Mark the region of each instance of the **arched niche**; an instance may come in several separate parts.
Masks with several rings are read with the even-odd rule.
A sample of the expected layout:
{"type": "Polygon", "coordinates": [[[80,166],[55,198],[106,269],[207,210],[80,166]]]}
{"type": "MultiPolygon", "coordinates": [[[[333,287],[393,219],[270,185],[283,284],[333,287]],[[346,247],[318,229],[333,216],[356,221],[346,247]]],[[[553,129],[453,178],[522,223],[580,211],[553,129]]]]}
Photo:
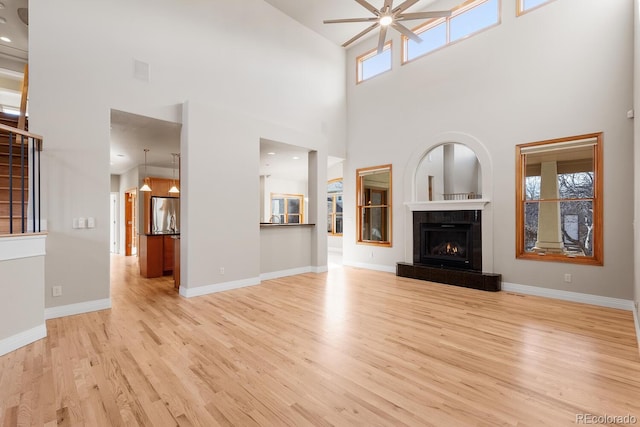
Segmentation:
{"type": "Polygon", "coordinates": [[[449,142],[437,146],[428,151],[417,166],[415,177],[416,201],[423,202],[428,201],[459,200],[478,199],[482,198],[482,177],[480,163],[474,151],[464,144],[453,142],[449,142]]]}

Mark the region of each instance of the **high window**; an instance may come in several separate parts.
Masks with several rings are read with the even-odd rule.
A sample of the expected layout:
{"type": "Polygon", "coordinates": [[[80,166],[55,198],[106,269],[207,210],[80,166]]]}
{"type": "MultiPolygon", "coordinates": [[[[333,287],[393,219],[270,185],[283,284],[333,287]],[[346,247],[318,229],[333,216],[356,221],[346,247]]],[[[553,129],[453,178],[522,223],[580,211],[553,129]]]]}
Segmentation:
{"type": "Polygon", "coordinates": [[[406,63],[433,51],[468,37],[500,23],[500,0],[473,0],[465,3],[452,11],[452,15],[447,18],[435,18],[412,30],[423,40],[419,43],[403,36],[402,64],[406,63]]]}
{"type": "Polygon", "coordinates": [[[518,16],[529,11],[551,2],[552,0],[516,0],[517,4],[517,14],[518,16]]]}
{"type": "Polygon", "coordinates": [[[360,83],[392,69],[392,50],[391,48],[392,44],[390,40],[384,46],[383,50],[379,55],[376,48],[356,58],[357,74],[357,83],[360,83]]]}
{"type": "Polygon", "coordinates": [[[343,235],[343,183],[342,178],[339,178],[329,181],[327,189],[327,230],[330,235],[343,235]]]}
{"type": "Polygon", "coordinates": [[[531,143],[516,146],[517,161],[516,192],[516,256],[520,258],[599,265],[603,264],[602,197],[602,134],[598,133],[531,143]]]}
{"type": "Polygon", "coordinates": [[[357,186],[356,190],[357,194],[357,242],[359,243],[383,246],[391,246],[391,232],[392,182],[391,165],[384,165],[369,168],[357,169],[356,174],[357,186]]]}
{"type": "Polygon", "coordinates": [[[271,223],[303,223],[304,220],[303,215],[303,195],[299,194],[277,194],[271,193],[271,223]]]}

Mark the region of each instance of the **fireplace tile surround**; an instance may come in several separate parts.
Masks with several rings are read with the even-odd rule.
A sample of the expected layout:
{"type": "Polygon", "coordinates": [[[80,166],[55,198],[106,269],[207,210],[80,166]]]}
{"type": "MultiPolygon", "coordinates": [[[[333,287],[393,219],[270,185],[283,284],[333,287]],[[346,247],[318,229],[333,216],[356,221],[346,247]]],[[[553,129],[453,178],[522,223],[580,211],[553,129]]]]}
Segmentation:
{"type": "MultiPolygon", "coordinates": [[[[418,279],[488,291],[499,291],[501,287],[501,274],[482,273],[482,210],[487,201],[481,200],[471,203],[456,203],[446,202],[429,204],[429,209],[420,209],[426,207],[424,203],[408,203],[413,219],[413,263],[401,262],[397,264],[396,272],[398,276],[418,279]],[[439,227],[444,229],[453,228],[460,230],[468,230],[468,248],[469,254],[463,257],[443,257],[438,254],[431,257],[424,257],[427,245],[423,240],[425,236],[425,230],[431,232],[439,227]]],[[[465,240],[462,236],[459,240],[465,240]]]]}

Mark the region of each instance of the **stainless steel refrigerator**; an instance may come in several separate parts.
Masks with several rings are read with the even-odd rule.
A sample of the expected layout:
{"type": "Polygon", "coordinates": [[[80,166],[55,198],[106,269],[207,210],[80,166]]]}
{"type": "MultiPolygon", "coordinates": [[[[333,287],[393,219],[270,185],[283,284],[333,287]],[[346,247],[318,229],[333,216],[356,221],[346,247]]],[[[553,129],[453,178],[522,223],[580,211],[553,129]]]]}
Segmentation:
{"type": "Polygon", "coordinates": [[[180,199],[176,197],[159,197],[155,196],[151,198],[151,234],[179,234],[180,230],[180,199]]]}

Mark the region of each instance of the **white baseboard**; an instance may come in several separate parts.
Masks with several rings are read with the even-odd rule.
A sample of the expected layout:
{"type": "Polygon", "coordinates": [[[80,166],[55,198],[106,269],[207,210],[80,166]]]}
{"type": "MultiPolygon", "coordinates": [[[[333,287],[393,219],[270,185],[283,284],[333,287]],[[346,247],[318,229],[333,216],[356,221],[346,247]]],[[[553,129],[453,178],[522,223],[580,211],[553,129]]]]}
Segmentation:
{"type": "Polygon", "coordinates": [[[302,267],[291,269],[277,271],[265,273],[260,273],[260,281],[276,279],[278,278],[285,277],[313,272],[314,267],[306,266],[307,267],[302,267]]]}
{"type": "Polygon", "coordinates": [[[343,265],[360,268],[372,270],[392,273],[396,273],[396,266],[391,266],[372,264],[356,262],[344,262],[343,265]]]}
{"type": "Polygon", "coordinates": [[[44,323],[35,327],[4,339],[0,341],[0,356],[2,356],[18,349],[19,348],[32,343],[46,337],[47,333],[46,324],[44,323]]]}
{"type": "Polygon", "coordinates": [[[188,298],[236,289],[260,284],[260,280],[259,276],[254,278],[244,279],[235,281],[218,283],[216,284],[201,286],[193,288],[187,288],[183,286],[180,286],[179,291],[180,295],[186,298],[188,298]]]}
{"type": "Polygon", "coordinates": [[[625,310],[634,310],[634,304],[632,300],[628,300],[602,296],[567,291],[524,285],[502,282],[502,290],[512,292],[563,300],[600,306],[625,310]]]}
{"type": "Polygon", "coordinates": [[[309,266],[277,271],[265,273],[260,274],[260,281],[269,280],[301,274],[310,273],[314,273],[318,274],[328,272],[328,266],[309,266]]]}
{"type": "Polygon", "coordinates": [[[51,319],[79,314],[107,309],[111,308],[111,298],[105,298],[107,299],[96,300],[79,303],[47,308],[45,310],[45,319],[51,319]]]}
{"type": "Polygon", "coordinates": [[[325,266],[312,266],[311,268],[311,272],[318,274],[328,272],[328,265],[323,265],[325,266]]]}
{"type": "Polygon", "coordinates": [[[638,310],[638,304],[634,302],[633,307],[634,321],[636,332],[637,341],[639,352],[640,350],[640,314],[638,310]]]}

